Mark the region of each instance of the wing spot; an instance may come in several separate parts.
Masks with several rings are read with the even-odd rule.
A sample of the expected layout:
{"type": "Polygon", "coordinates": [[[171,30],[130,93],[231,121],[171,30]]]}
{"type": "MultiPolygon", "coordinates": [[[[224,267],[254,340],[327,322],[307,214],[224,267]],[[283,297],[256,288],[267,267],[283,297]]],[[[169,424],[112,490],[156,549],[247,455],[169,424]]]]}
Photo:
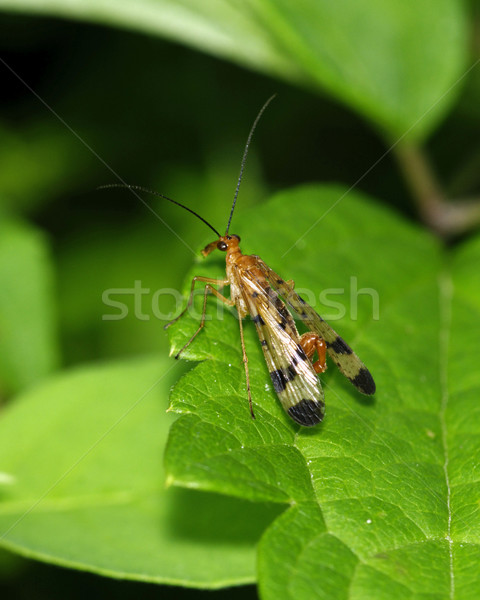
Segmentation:
{"type": "Polygon", "coordinates": [[[293,380],[296,377],[297,373],[293,365],[289,365],[286,370],[282,369],[278,369],[274,371],[270,372],[270,375],[275,392],[279,393],[283,392],[286,388],[288,382],[293,380]]]}
{"type": "Polygon", "coordinates": [[[301,401],[288,409],[288,413],[291,418],[302,426],[309,427],[313,426],[321,422],[324,416],[324,405],[317,401],[309,399],[302,399],[301,401]]]}
{"type": "Polygon", "coordinates": [[[282,370],[278,368],[278,370],[270,372],[270,375],[275,392],[278,393],[285,391],[287,381],[286,383],[285,377],[282,370]]]}
{"type": "Polygon", "coordinates": [[[309,360],[308,359],[306,354],[301,346],[298,346],[296,351],[298,356],[300,360],[305,361],[309,360]]]}
{"type": "Polygon", "coordinates": [[[261,325],[265,325],[265,323],[262,317],[258,314],[252,318],[252,319],[254,323],[261,325]]]}
{"type": "Polygon", "coordinates": [[[290,364],[287,369],[287,381],[291,381],[296,377],[297,373],[296,369],[295,369],[294,365],[290,364]]]}
{"type": "Polygon", "coordinates": [[[376,389],[375,383],[372,376],[366,367],[362,367],[358,372],[356,376],[352,378],[349,378],[353,385],[362,393],[367,395],[371,395],[375,393],[376,389]]]}
{"type": "Polygon", "coordinates": [[[352,354],[353,352],[352,350],[341,337],[337,336],[335,340],[331,342],[326,341],[327,348],[338,354],[352,354]]]}

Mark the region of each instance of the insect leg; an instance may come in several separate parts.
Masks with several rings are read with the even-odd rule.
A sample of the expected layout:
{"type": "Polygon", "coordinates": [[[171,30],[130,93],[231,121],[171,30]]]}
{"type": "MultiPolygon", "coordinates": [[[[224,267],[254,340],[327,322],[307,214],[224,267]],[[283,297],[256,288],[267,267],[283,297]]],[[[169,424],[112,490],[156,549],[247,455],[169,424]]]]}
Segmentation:
{"type": "MultiPolygon", "coordinates": [[[[229,306],[234,306],[234,303],[231,299],[224,296],[215,288],[213,288],[211,284],[207,283],[204,289],[204,297],[202,313],[200,324],[197,330],[193,335],[173,358],[178,359],[180,355],[193,341],[203,328],[205,321],[206,307],[208,292],[211,292],[215,297],[223,302],[229,306]]],[[[196,277],[197,280],[203,280],[219,282],[223,283],[223,280],[210,280],[207,278],[196,277]]],[[[193,283],[192,286],[193,289],[193,283]]]]}
{"type": "MultiPolygon", "coordinates": [[[[227,280],[217,279],[199,276],[195,276],[192,280],[190,293],[188,301],[186,306],[184,310],[175,318],[169,322],[165,326],[164,324],[164,329],[166,329],[180,319],[187,311],[190,307],[193,301],[195,284],[198,282],[204,282],[208,284],[223,286],[228,285],[229,281],[227,280]]],[[[212,290],[215,288],[211,288],[212,290]]]]}
{"type": "Polygon", "coordinates": [[[326,355],[327,347],[324,339],[314,332],[307,332],[301,336],[299,344],[303,349],[308,358],[311,360],[316,350],[318,358],[313,364],[313,367],[316,373],[320,373],[325,371],[327,367],[326,362],[326,355]]]}
{"type": "MultiPolygon", "coordinates": [[[[253,409],[251,393],[250,384],[249,372],[248,365],[248,357],[246,351],[244,339],[243,326],[242,318],[239,315],[239,321],[241,342],[243,358],[244,368],[245,368],[246,384],[250,411],[252,418],[255,419],[255,415],[253,409]]],[[[237,310],[240,312],[237,306],[237,310]]]]}

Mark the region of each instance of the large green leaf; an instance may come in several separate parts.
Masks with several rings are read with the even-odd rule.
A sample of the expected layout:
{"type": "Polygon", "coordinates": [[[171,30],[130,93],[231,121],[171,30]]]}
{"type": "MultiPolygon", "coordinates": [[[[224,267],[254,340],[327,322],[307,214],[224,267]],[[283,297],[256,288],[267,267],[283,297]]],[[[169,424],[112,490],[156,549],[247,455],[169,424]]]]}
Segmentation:
{"type": "Polygon", "coordinates": [[[377,0],[340,0],[333,2],[326,0],[251,0],[242,3],[223,0],[196,1],[192,0],[144,0],[116,2],[106,0],[67,2],[63,0],[0,0],[0,8],[78,18],[152,32],[304,86],[327,91],[369,118],[389,136],[401,136],[406,133],[419,139],[431,130],[452,103],[459,90],[458,83],[466,68],[467,36],[465,6],[456,0],[395,0],[388,2],[377,0]]]}
{"type": "Polygon", "coordinates": [[[53,271],[47,243],[41,233],[32,227],[6,217],[0,218],[0,392],[13,392],[33,383],[53,370],[58,361],[58,348],[56,314],[54,299],[53,271]]]}
{"type": "MultiPolygon", "coordinates": [[[[432,237],[358,194],[335,187],[308,186],[283,193],[251,214],[234,217],[233,231],[242,235],[242,248],[248,253],[257,253],[284,278],[294,278],[305,298],[312,297],[319,312],[334,315],[331,307],[320,308],[317,295],[328,288],[333,294],[326,299],[345,302],[347,317],[332,325],[348,340],[374,374],[378,391],[373,400],[360,396],[333,366],[321,377],[326,392],[326,420],[314,429],[300,429],[286,416],[273,392],[252,323],[244,324],[256,421],[249,416],[237,321],[228,311],[216,315],[215,300],[210,300],[207,327],[184,353],[186,358],[203,361],[181,379],[172,392],[171,409],[183,415],[173,424],[165,455],[169,481],[177,485],[202,489],[260,502],[277,502],[287,509],[271,526],[260,541],[258,579],[263,599],[274,598],[477,598],[479,593],[480,529],[477,468],[480,460],[479,371],[477,367],[480,333],[480,239],[474,240],[452,256],[446,255],[432,237]],[[379,316],[372,309],[372,293],[379,296],[379,316]],[[353,286],[361,293],[356,302],[353,286]],[[348,290],[344,296],[337,295],[341,288],[348,290]]],[[[172,349],[179,350],[199,323],[187,315],[172,328],[172,349]]],[[[220,272],[222,255],[195,268],[196,275],[220,272]]]]}
{"type": "Polygon", "coordinates": [[[5,475],[0,484],[0,543],[4,548],[45,561],[116,577],[210,588],[255,581],[255,547],[261,533],[278,510],[266,505],[254,505],[216,495],[176,489],[165,490],[162,463],[163,448],[172,418],[165,413],[167,394],[172,381],[178,377],[179,364],[153,358],[79,369],[52,380],[17,399],[0,419],[0,470],[5,475]],[[239,514],[245,515],[241,521],[231,517],[239,514]]]}

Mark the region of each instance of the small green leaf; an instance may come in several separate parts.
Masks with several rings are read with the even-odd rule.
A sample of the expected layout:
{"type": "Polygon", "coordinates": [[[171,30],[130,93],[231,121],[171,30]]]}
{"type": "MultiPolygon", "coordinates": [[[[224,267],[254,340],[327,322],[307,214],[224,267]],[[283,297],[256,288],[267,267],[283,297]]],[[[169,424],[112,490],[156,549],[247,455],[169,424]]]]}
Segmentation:
{"type": "Polygon", "coordinates": [[[162,463],[162,453],[171,419],[165,412],[166,398],[171,383],[178,376],[179,364],[154,358],[79,369],[52,380],[17,399],[0,419],[0,469],[12,477],[11,484],[0,486],[0,544],[5,548],[36,559],[116,577],[189,586],[214,588],[255,581],[255,547],[261,533],[278,511],[267,505],[254,505],[216,495],[176,489],[165,490],[162,463]]]}
{"type": "Polygon", "coordinates": [[[0,8],[43,13],[72,18],[78,18],[155,33],[227,59],[313,89],[325,90],[369,119],[389,137],[408,136],[418,139],[428,134],[451,106],[459,91],[466,68],[468,39],[466,10],[464,4],[455,0],[409,0],[386,2],[379,0],[297,0],[254,0],[233,3],[228,0],[212,0],[200,2],[192,0],[144,0],[116,2],[109,0],[66,2],[62,0],[0,0],[0,8]]]}
{"type": "MultiPolygon", "coordinates": [[[[476,471],[480,458],[478,341],[480,337],[479,238],[448,256],[430,235],[412,226],[360,194],[335,187],[308,186],[283,193],[251,214],[235,215],[233,231],[241,235],[243,251],[258,254],[284,278],[294,278],[297,288],[315,307],[354,348],[373,373],[378,388],[374,398],[361,397],[333,366],[320,376],[325,389],[326,419],[314,429],[301,429],[286,416],[273,392],[253,325],[245,321],[246,341],[256,420],[249,415],[237,320],[228,312],[215,321],[215,300],[209,298],[209,316],[213,318],[186,351],[187,358],[204,361],[180,379],[171,396],[171,409],[183,415],[172,427],[165,457],[169,480],[179,486],[193,487],[257,501],[277,502],[289,508],[264,534],[259,549],[259,583],[263,598],[420,598],[433,594],[438,598],[472,598],[480,552],[479,486],[476,471]],[[335,323],[334,302],[344,304],[346,315],[335,323]],[[323,309],[318,301],[321,291],[325,301],[323,309]]],[[[186,315],[172,331],[172,347],[180,349],[199,324],[186,315]]],[[[208,262],[194,274],[209,275],[219,268],[219,263],[208,269],[208,262]]]]}
{"type": "Polygon", "coordinates": [[[0,391],[11,393],[35,382],[53,370],[57,364],[59,353],[56,326],[56,314],[54,298],[53,273],[47,244],[40,232],[31,227],[4,217],[0,223],[0,391]]]}

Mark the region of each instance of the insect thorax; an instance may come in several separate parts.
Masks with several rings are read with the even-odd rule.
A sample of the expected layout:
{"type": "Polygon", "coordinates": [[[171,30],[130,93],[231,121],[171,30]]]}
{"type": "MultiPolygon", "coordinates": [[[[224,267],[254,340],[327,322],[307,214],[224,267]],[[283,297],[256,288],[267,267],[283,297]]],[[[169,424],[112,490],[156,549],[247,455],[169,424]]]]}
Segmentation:
{"type": "Polygon", "coordinates": [[[242,294],[242,290],[237,278],[238,276],[237,270],[234,266],[227,263],[226,268],[227,278],[230,284],[230,295],[231,299],[235,302],[237,308],[238,314],[240,318],[244,318],[248,313],[247,304],[246,306],[245,300],[242,294]]]}

